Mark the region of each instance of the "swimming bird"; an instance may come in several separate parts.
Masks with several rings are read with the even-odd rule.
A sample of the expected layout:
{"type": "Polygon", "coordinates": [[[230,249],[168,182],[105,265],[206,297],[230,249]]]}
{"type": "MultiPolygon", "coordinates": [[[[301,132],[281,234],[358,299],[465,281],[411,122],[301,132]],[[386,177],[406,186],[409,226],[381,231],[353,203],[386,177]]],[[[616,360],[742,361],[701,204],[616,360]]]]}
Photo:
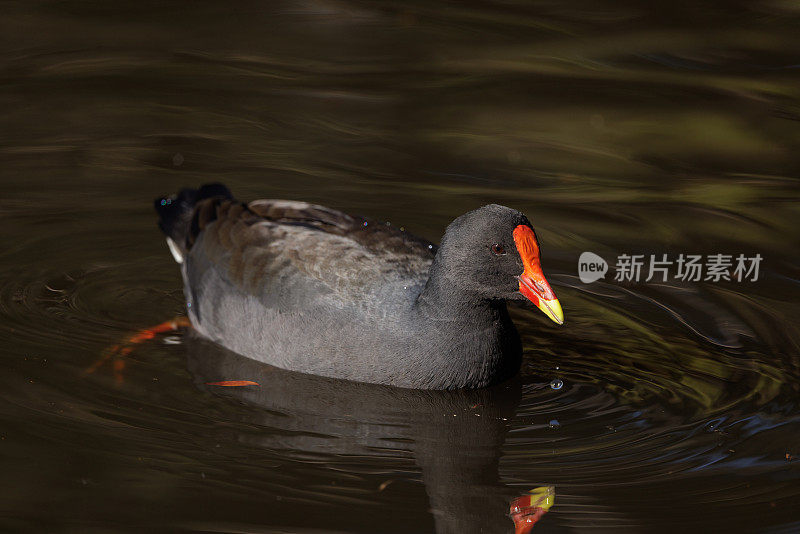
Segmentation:
{"type": "Polygon", "coordinates": [[[236,201],[223,184],[208,184],[196,189],[183,189],[176,195],[155,199],[155,207],[172,256],[180,264],[189,319],[198,333],[241,355],[288,370],[329,377],[419,389],[480,388],[502,381],[519,372],[522,351],[520,338],[507,310],[506,301],[528,299],[557,324],[563,324],[562,308],[541,270],[539,241],[529,219],[519,211],[493,203],[459,216],[448,226],[439,246],[390,225],[306,202],[279,200],[236,201]]]}

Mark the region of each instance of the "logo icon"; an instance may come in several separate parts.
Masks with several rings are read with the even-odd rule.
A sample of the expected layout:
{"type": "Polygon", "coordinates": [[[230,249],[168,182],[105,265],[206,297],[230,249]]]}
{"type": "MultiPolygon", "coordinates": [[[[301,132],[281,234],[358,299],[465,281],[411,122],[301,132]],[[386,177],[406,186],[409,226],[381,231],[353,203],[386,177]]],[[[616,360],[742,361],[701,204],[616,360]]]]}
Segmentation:
{"type": "Polygon", "coordinates": [[[578,273],[581,281],[588,284],[603,278],[608,271],[608,264],[604,259],[596,254],[587,251],[581,254],[578,261],[578,273]]]}

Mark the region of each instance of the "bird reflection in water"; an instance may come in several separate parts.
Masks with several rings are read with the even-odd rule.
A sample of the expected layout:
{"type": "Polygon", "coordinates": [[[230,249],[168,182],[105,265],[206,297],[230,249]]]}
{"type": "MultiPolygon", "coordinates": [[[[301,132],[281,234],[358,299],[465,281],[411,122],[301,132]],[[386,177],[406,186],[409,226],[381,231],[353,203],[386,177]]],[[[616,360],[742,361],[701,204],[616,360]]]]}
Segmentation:
{"type": "Polygon", "coordinates": [[[555,503],[555,489],[551,486],[546,486],[533,489],[528,494],[518,497],[511,502],[510,511],[510,516],[515,525],[515,534],[528,534],[536,523],[544,516],[555,503]]]}
{"type": "MultiPolygon", "coordinates": [[[[413,458],[421,473],[437,533],[506,533],[510,531],[509,516],[514,523],[516,534],[528,533],[554,503],[554,489],[550,486],[538,488],[520,497],[501,482],[498,471],[501,447],[521,397],[521,385],[517,379],[487,389],[446,391],[417,390],[339,380],[286,371],[240,356],[194,334],[185,319],[174,319],[133,335],[106,353],[86,372],[93,372],[109,360],[120,361],[140,344],[155,339],[158,335],[182,330],[187,353],[187,364],[197,387],[223,397],[231,397],[257,409],[244,411],[245,423],[269,430],[257,434],[237,435],[235,439],[247,445],[297,454],[372,457],[380,463],[382,455],[403,454],[413,458]]],[[[122,380],[123,365],[112,365],[117,383],[122,380]]],[[[384,483],[375,492],[385,489],[384,483]]]]}

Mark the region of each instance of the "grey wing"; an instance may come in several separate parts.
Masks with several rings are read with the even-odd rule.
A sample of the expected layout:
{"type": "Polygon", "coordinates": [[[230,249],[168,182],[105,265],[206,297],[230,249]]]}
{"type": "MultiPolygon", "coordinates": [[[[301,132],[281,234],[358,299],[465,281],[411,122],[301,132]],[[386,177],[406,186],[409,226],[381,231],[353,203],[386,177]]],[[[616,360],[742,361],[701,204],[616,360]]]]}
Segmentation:
{"type": "Polygon", "coordinates": [[[425,280],[436,249],[435,245],[389,226],[327,208],[302,202],[275,200],[258,200],[247,205],[219,198],[202,201],[196,208],[187,241],[190,264],[187,268],[187,285],[192,286],[210,282],[200,279],[209,268],[241,292],[259,297],[268,306],[288,311],[311,304],[334,306],[370,306],[370,302],[396,294],[397,287],[417,286],[425,280]]]}

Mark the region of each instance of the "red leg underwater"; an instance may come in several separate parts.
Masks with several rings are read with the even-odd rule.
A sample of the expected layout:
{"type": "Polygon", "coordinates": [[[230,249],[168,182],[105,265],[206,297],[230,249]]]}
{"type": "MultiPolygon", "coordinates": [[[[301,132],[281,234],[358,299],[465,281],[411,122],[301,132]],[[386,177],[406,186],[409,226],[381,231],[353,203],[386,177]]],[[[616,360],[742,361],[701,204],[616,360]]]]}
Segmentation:
{"type": "Polygon", "coordinates": [[[147,341],[154,339],[157,335],[177,331],[184,328],[191,328],[191,323],[187,317],[178,317],[173,319],[139,331],[133,334],[124,340],[122,344],[115,345],[104,351],[100,358],[91,365],[85,371],[86,374],[92,374],[108,361],[113,359],[112,368],[115,380],[120,385],[123,381],[123,373],[126,363],[124,358],[133,351],[135,347],[147,341]]]}

